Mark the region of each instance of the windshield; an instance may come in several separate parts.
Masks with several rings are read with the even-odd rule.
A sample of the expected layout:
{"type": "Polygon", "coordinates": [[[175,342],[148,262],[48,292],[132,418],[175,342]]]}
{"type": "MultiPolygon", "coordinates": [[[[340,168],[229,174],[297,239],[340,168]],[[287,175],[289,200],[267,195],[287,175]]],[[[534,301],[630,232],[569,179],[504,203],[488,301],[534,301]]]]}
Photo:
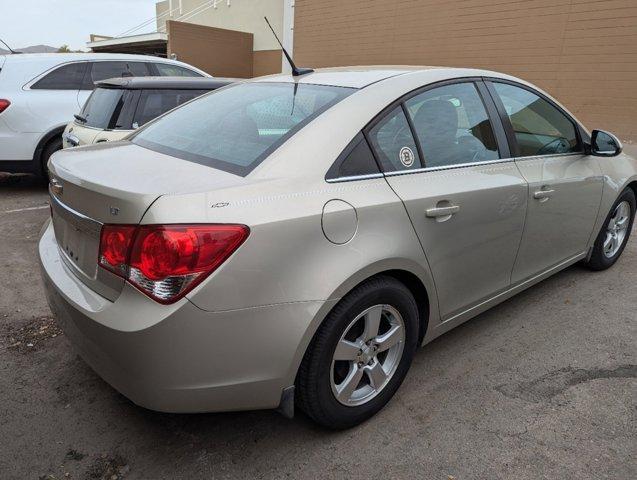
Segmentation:
{"type": "Polygon", "coordinates": [[[117,122],[124,103],[124,91],[119,89],[113,89],[97,88],[88,99],[79,115],[83,119],[77,121],[82,125],[102,129],[114,129],[118,127],[117,122]],[[85,118],[86,122],[82,122],[85,118]]]}
{"type": "Polygon", "coordinates": [[[274,150],[303,126],[324,111],[355,91],[349,88],[303,84],[262,82],[240,84],[219,90],[186,104],[145,127],[132,138],[133,143],[166,154],[244,176],[251,171],[274,150]]]}

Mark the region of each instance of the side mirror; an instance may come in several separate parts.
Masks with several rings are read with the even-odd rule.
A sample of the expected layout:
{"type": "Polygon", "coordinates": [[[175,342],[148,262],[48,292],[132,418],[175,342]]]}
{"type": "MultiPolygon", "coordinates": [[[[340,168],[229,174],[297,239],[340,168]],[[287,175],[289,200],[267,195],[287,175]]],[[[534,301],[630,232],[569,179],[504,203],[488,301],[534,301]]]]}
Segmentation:
{"type": "Polygon", "coordinates": [[[591,141],[590,152],[592,155],[604,157],[611,157],[619,155],[623,151],[623,146],[620,140],[611,133],[600,130],[593,130],[591,137],[591,141]]]}

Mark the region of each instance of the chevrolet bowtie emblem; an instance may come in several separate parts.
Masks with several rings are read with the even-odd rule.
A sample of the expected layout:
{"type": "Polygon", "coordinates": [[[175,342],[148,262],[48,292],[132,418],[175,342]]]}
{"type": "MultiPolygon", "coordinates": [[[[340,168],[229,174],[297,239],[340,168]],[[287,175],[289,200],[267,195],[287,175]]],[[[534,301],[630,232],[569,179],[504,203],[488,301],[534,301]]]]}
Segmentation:
{"type": "Polygon", "coordinates": [[[53,178],[51,178],[50,183],[50,187],[52,192],[57,196],[61,196],[63,193],[63,186],[57,179],[53,178]]]}

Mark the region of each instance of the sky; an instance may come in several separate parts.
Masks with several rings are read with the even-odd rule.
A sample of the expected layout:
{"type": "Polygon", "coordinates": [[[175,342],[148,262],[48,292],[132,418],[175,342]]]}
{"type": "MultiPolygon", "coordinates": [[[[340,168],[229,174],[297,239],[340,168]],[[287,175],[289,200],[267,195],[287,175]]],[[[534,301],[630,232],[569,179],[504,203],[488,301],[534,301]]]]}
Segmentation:
{"type": "MultiPolygon", "coordinates": [[[[85,49],[90,33],[112,36],[116,36],[155,16],[155,3],[159,0],[0,0],[0,38],[14,48],[43,44],[58,47],[66,43],[73,49],[85,49]]],[[[151,25],[134,33],[142,33],[155,30],[155,24],[151,25]]]]}

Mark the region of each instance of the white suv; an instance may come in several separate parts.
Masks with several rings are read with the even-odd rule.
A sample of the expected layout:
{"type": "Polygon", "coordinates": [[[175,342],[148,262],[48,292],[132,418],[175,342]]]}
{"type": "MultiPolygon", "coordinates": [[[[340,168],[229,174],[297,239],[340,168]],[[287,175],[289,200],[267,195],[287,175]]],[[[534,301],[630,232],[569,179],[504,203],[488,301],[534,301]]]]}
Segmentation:
{"type": "Polygon", "coordinates": [[[209,76],[204,72],[184,63],[150,56],[117,54],[55,54],[22,54],[0,55],[0,171],[46,174],[46,163],[53,152],[62,148],[62,134],[66,125],[80,109],[94,88],[94,83],[108,78],[132,76],[209,76]]]}

